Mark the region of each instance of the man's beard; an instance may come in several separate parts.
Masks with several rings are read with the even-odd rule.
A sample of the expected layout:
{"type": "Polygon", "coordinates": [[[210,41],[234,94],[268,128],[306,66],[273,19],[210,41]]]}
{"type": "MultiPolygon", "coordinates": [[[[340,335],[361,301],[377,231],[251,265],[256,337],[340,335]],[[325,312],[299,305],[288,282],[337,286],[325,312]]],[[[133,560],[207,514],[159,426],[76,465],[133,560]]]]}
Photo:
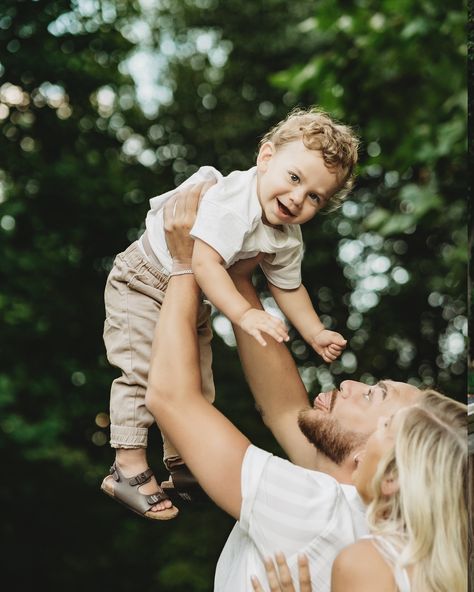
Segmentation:
{"type": "Polygon", "coordinates": [[[349,430],[342,428],[339,421],[327,414],[320,413],[311,408],[301,410],[298,416],[298,425],[302,432],[311,444],[312,444],[323,454],[335,463],[340,465],[354,449],[366,442],[368,435],[349,430]]]}

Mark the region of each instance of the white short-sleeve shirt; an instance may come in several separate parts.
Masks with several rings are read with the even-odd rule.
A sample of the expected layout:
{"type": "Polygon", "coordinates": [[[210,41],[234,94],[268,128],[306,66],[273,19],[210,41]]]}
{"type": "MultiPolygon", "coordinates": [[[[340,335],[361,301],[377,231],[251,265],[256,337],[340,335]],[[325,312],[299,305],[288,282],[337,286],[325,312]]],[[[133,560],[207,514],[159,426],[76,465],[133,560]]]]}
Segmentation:
{"type": "MultiPolygon", "coordinates": [[[[266,254],[261,264],[262,271],[270,282],[283,289],[295,289],[301,284],[301,264],[304,250],[300,225],[281,225],[279,230],[262,223],[262,211],[256,191],[256,167],[243,171],[234,171],[225,177],[213,167],[201,167],[198,171],[185,181],[178,189],[216,177],[218,182],[208,190],[201,201],[196,220],[191,231],[192,236],[205,242],[218,252],[224,261],[226,268],[238,260],[252,257],[262,252],[266,254]]],[[[167,270],[171,270],[171,257],[167,248],[163,226],[163,205],[176,192],[176,188],[164,194],[152,198],[146,220],[147,236],[154,253],[167,270]]]]}
{"type": "Polygon", "coordinates": [[[353,486],[341,484],[327,474],[302,468],[251,445],[245,455],[242,468],[242,505],[240,519],[233,528],[223,549],[216,568],[214,592],[248,592],[252,590],[250,576],[257,575],[261,582],[267,582],[262,559],[281,551],[285,554],[293,576],[297,582],[297,555],[304,552],[310,560],[313,592],[330,592],[331,566],[339,551],[368,532],[365,515],[366,509],[353,486]]]}

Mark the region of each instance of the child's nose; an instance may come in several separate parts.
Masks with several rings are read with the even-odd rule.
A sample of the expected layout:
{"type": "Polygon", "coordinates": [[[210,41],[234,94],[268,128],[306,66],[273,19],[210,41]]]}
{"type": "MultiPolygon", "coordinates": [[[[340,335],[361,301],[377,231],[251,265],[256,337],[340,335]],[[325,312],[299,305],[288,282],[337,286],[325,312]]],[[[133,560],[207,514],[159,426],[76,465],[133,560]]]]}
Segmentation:
{"type": "Polygon", "coordinates": [[[303,203],[305,196],[304,192],[294,190],[291,195],[290,198],[295,205],[300,205],[303,203]]]}

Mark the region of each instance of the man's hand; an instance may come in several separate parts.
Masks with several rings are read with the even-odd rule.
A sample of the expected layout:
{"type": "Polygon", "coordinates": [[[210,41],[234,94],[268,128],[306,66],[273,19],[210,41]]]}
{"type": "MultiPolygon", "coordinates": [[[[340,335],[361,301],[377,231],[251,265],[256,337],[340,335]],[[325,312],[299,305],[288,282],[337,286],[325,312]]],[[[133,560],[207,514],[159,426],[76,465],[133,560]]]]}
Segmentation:
{"type": "Polygon", "coordinates": [[[252,308],[244,313],[239,320],[238,325],[246,332],[257,340],[262,346],[266,346],[267,344],[262,335],[262,332],[267,333],[278,342],[287,341],[289,340],[287,329],[282,320],[264,311],[252,308]]]}
{"type": "Polygon", "coordinates": [[[323,329],[316,334],[311,336],[308,340],[308,342],[313,348],[322,358],[326,363],[330,363],[339,357],[346,346],[347,342],[342,335],[336,332],[325,329],[323,329]]]}
{"type": "Polygon", "coordinates": [[[207,181],[187,188],[177,191],[175,195],[168,200],[164,207],[164,224],[167,246],[174,261],[190,266],[194,242],[189,233],[194,223],[196,216],[199,203],[202,197],[206,192],[216,181],[207,181]]]}

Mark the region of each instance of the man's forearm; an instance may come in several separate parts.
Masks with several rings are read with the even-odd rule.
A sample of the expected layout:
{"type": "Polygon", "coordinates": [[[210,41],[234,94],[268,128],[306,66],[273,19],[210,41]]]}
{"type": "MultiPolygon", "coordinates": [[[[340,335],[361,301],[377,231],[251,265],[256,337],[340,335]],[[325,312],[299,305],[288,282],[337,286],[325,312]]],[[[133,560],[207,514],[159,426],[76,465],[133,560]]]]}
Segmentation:
{"type": "MultiPolygon", "coordinates": [[[[243,370],[248,383],[264,421],[290,459],[297,464],[310,468],[315,468],[316,451],[303,435],[297,424],[298,412],[309,405],[308,396],[293,359],[286,346],[270,339],[266,348],[260,347],[258,343],[234,324],[234,329],[243,370]]],[[[244,276],[233,275],[236,286],[254,308],[263,308],[249,277],[244,276]]]]}
{"type": "Polygon", "coordinates": [[[173,443],[205,491],[220,507],[236,518],[240,516],[241,496],[240,478],[243,459],[250,442],[226,418],[205,399],[202,393],[196,323],[198,308],[200,304],[200,290],[192,275],[181,275],[170,279],[155,333],[152,351],[146,400],[146,404],[162,431],[173,443]]]}
{"type": "Polygon", "coordinates": [[[178,404],[180,395],[186,392],[199,390],[201,382],[199,367],[199,355],[196,331],[196,322],[200,301],[200,290],[193,277],[189,275],[176,278],[171,277],[155,332],[148,379],[148,388],[153,390],[160,394],[165,390],[167,400],[173,399],[178,404]]]}

